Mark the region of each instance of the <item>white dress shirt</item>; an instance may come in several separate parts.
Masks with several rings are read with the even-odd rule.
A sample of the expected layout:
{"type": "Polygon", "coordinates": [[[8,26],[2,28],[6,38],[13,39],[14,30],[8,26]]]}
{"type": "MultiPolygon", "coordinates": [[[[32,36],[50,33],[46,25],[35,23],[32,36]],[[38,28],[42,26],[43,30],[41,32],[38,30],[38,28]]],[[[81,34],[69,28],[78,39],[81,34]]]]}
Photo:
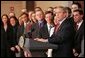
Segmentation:
{"type": "MultiPolygon", "coordinates": [[[[48,54],[47,55],[48,57],[52,57],[52,53],[53,49],[48,49],[48,54]]],[[[55,27],[52,27],[50,33],[50,38],[54,32],[55,27]]]]}
{"type": "Polygon", "coordinates": [[[77,30],[78,30],[83,22],[83,20],[81,20],[78,24],[77,22],[78,28],[77,30]]]}
{"type": "MultiPolygon", "coordinates": [[[[51,37],[54,31],[54,27],[53,27],[50,29],[50,25],[48,24],[47,23],[48,30],[50,30],[50,32],[49,37],[51,37]]],[[[47,53],[47,57],[52,57],[52,50],[54,49],[48,49],[47,53]]],[[[52,26],[53,25],[51,25],[51,26],[52,26]]]]}
{"type": "Polygon", "coordinates": [[[52,25],[47,24],[48,31],[50,31],[49,34],[50,32],[49,36],[51,37],[52,33],[53,35],[54,30],[52,29],[54,29],[53,25],[52,25]],[[50,28],[51,25],[51,29],[50,28]]]}

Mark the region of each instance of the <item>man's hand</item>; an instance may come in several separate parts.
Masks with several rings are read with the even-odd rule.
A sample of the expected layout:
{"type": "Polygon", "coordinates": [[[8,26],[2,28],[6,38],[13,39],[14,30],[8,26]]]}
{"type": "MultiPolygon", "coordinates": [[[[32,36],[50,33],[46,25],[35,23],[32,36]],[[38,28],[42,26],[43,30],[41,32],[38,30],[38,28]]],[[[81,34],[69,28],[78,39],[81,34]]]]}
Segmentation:
{"type": "Polygon", "coordinates": [[[29,51],[24,51],[24,56],[27,57],[32,57],[31,52],[29,51]]]}
{"type": "Polygon", "coordinates": [[[48,42],[48,39],[39,38],[35,38],[34,40],[42,42],[48,42]]]}
{"type": "Polygon", "coordinates": [[[15,51],[15,47],[11,47],[11,49],[10,47],[11,51],[15,51]]]}
{"type": "Polygon", "coordinates": [[[74,55],[76,58],[79,54],[78,53],[74,53],[74,55]]]}
{"type": "Polygon", "coordinates": [[[75,57],[79,55],[76,51],[77,50],[73,49],[73,53],[75,57]]]}
{"type": "Polygon", "coordinates": [[[19,52],[20,52],[20,48],[17,44],[15,47],[18,51],[19,52]]]}

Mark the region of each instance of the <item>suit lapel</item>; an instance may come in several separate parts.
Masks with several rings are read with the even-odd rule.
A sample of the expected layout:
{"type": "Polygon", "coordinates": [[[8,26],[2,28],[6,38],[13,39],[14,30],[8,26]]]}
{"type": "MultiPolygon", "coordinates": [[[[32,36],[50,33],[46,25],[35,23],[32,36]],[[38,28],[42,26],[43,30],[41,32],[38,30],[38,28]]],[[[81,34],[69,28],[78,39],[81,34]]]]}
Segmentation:
{"type": "Polygon", "coordinates": [[[64,26],[67,22],[69,19],[65,19],[61,24],[58,29],[59,32],[62,28],[63,26],[64,28],[64,26]]]}
{"type": "Polygon", "coordinates": [[[83,31],[84,26],[84,22],[83,21],[80,27],[78,31],[77,29],[77,34],[81,33],[82,29],[83,31]]]}
{"type": "Polygon", "coordinates": [[[45,26],[46,33],[49,37],[49,34],[47,24],[45,26]]]}

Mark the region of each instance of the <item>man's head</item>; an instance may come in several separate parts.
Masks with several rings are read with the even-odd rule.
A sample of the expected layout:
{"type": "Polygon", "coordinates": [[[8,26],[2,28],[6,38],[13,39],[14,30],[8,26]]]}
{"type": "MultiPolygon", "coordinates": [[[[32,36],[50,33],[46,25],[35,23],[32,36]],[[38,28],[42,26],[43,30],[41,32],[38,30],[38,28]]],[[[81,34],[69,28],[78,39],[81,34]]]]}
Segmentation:
{"type": "Polygon", "coordinates": [[[23,21],[23,22],[27,22],[28,20],[28,14],[27,13],[23,13],[22,12],[21,17],[23,21]]]}
{"type": "Polygon", "coordinates": [[[39,21],[40,21],[44,18],[44,14],[43,11],[36,11],[35,14],[36,19],[39,21]]]}
{"type": "Polygon", "coordinates": [[[37,11],[41,11],[43,10],[39,7],[35,7],[34,11],[36,12],[37,11]]]}
{"type": "Polygon", "coordinates": [[[80,9],[76,10],[73,11],[74,22],[77,23],[81,21],[83,17],[83,11],[80,9]]]}
{"type": "Polygon", "coordinates": [[[67,14],[66,13],[66,9],[64,7],[60,6],[56,8],[56,17],[58,21],[59,21],[63,20],[66,16],[67,14]]]}

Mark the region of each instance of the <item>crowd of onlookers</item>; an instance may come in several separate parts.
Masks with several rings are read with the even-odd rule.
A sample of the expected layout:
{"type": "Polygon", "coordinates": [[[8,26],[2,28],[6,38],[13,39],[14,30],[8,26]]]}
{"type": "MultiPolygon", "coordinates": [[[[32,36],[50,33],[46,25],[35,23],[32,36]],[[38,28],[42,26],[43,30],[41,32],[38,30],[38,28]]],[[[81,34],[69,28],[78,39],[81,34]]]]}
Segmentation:
{"type": "MultiPolygon", "coordinates": [[[[16,57],[16,55],[15,54],[19,52],[20,50],[21,52],[21,50],[18,44],[20,36],[25,35],[26,38],[34,39],[34,40],[43,42],[47,42],[58,45],[58,49],[53,49],[51,53],[52,53],[52,56],[50,57],[84,57],[84,15],[80,4],[78,3],[73,3],[70,9],[70,7],[57,6],[55,7],[49,7],[44,13],[43,10],[39,7],[37,7],[33,10],[35,11],[28,11],[28,12],[26,11],[22,12],[22,14],[17,18],[15,13],[11,12],[11,13],[8,14],[10,15],[4,14],[1,16],[1,57],[16,57]]],[[[30,57],[30,55],[26,55],[30,53],[25,54],[27,52],[25,51],[24,51],[24,55],[22,56],[26,57],[30,57]]],[[[48,56],[43,54],[43,57],[47,57],[48,56]]],[[[32,54],[31,56],[33,56],[32,54]]]]}

